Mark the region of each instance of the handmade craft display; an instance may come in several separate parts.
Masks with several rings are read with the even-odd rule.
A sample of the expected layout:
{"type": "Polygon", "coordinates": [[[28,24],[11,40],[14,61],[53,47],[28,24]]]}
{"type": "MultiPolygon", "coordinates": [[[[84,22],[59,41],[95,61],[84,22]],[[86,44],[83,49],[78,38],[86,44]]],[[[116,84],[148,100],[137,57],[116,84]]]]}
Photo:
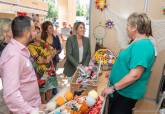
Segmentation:
{"type": "Polygon", "coordinates": [[[93,66],[95,65],[91,66],[82,67],[84,66],[82,66],[79,71],[78,75],[79,75],[76,81],[76,83],[80,84],[84,84],[85,85],[89,82],[93,80],[96,81],[97,81],[98,76],[97,78],[98,72],[97,74],[98,70],[98,66],[93,66]]]}
{"type": "MultiPolygon", "coordinates": [[[[96,91],[95,90],[91,90],[88,94],[88,96],[74,96],[74,97],[71,101],[67,102],[63,105],[59,107],[53,111],[48,114],[100,114],[101,109],[102,107],[103,101],[103,97],[99,96],[98,95],[96,91]]],[[[54,104],[50,104],[48,105],[51,110],[53,106],[53,105],[54,104]]]]}

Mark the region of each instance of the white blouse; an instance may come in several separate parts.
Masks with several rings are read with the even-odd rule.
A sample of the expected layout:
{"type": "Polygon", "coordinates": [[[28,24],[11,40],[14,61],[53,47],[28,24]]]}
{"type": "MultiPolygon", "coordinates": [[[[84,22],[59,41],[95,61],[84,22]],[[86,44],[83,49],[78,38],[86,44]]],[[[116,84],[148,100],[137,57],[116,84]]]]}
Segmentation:
{"type": "Polygon", "coordinates": [[[79,50],[79,63],[81,63],[83,58],[83,47],[80,47],[79,50]]]}

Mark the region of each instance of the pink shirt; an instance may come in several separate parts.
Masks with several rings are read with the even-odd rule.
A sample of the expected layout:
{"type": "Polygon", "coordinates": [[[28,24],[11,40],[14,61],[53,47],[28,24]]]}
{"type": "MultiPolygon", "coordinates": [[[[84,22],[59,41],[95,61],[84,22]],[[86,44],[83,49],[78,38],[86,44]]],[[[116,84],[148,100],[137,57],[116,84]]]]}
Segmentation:
{"type": "Polygon", "coordinates": [[[13,39],[11,41],[6,47],[2,53],[1,57],[0,58],[0,70],[3,86],[3,97],[9,109],[15,114],[29,114],[33,111],[38,109],[40,104],[41,104],[41,101],[39,93],[39,89],[36,76],[33,68],[31,63],[29,59],[30,58],[30,54],[28,50],[24,45],[13,39]]]}

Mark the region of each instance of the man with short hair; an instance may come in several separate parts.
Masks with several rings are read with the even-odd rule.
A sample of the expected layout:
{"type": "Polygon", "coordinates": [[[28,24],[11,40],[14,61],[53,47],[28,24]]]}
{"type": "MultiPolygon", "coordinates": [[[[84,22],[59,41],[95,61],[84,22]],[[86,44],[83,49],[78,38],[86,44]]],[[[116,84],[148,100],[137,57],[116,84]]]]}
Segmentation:
{"type": "Polygon", "coordinates": [[[10,111],[14,114],[30,114],[34,112],[38,112],[41,103],[38,84],[37,81],[36,75],[33,68],[29,58],[30,58],[30,54],[28,48],[26,47],[31,40],[32,34],[32,22],[30,18],[26,16],[17,16],[12,22],[11,26],[13,35],[13,39],[11,39],[11,40],[3,51],[0,60],[0,71],[3,84],[3,96],[4,100],[10,111]]]}
{"type": "Polygon", "coordinates": [[[61,28],[61,35],[63,39],[63,40],[67,40],[67,39],[71,34],[70,33],[71,29],[68,27],[67,22],[63,22],[62,25],[63,23],[63,28],[61,28]]]}

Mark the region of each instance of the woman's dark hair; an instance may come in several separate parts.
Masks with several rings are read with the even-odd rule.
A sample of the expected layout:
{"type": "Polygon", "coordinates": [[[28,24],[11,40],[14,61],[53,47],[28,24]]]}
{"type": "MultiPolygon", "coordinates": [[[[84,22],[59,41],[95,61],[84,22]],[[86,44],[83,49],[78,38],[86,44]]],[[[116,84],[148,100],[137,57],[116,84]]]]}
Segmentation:
{"type": "Polygon", "coordinates": [[[41,39],[45,41],[46,41],[48,36],[47,32],[48,28],[51,24],[52,27],[53,25],[50,21],[46,21],[42,24],[41,29],[42,27],[41,39]]]}
{"type": "Polygon", "coordinates": [[[30,29],[31,25],[31,18],[27,16],[18,16],[15,18],[14,19],[12,22],[11,27],[13,35],[13,38],[17,37],[21,37],[24,31],[30,29]]]}

